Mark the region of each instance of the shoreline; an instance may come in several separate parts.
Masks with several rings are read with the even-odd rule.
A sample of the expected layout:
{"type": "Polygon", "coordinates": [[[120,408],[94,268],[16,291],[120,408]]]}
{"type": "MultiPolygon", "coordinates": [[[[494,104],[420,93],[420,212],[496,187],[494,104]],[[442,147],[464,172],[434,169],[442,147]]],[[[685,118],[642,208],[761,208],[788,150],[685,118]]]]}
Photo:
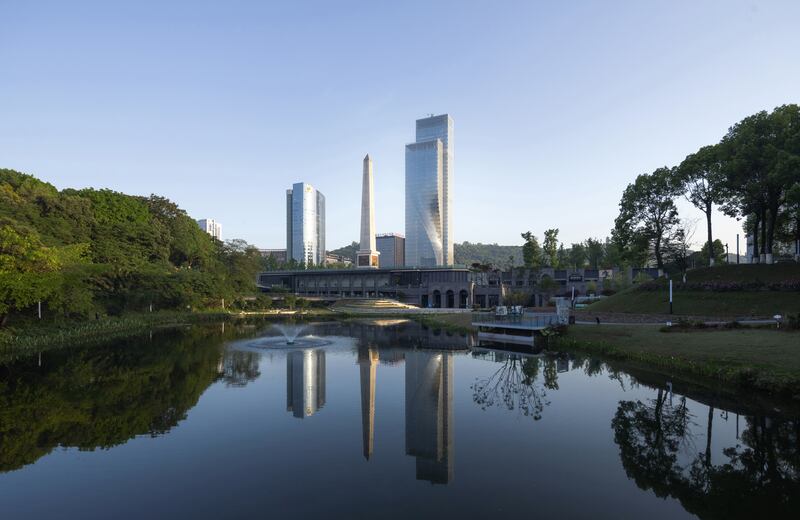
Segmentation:
{"type": "MultiPolygon", "coordinates": [[[[740,390],[753,390],[795,402],[800,401],[800,332],[780,331],[772,329],[747,328],[736,330],[694,330],[665,333],[648,324],[608,324],[602,327],[583,324],[571,325],[566,335],[554,337],[547,348],[591,354],[613,361],[633,364],[637,368],[672,375],[699,378],[709,389],[720,384],[740,390]],[[798,347],[786,346],[790,343],[798,343],[798,347]]],[[[359,318],[401,318],[415,321],[423,326],[461,333],[474,333],[469,314],[353,313],[310,310],[277,312],[166,312],[148,313],[80,322],[70,322],[30,328],[17,335],[0,336],[0,357],[13,358],[53,349],[87,345],[133,336],[158,328],[171,328],[202,323],[254,318],[294,318],[305,319],[328,318],[345,320],[359,318]]]]}
{"type": "MultiPolygon", "coordinates": [[[[546,349],[570,351],[592,354],[611,361],[630,363],[639,368],[679,377],[700,378],[709,389],[719,385],[731,386],[737,390],[753,390],[796,403],[800,401],[800,332],[758,327],[745,327],[738,329],[716,328],[662,332],[658,323],[608,323],[600,327],[593,324],[578,324],[569,326],[565,335],[553,337],[546,349]]],[[[461,331],[476,332],[465,320],[446,316],[426,316],[420,323],[461,331]]]]}
{"type": "Polygon", "coordinates": [[[800,402],[800,375],[788,376],[779,374],[765,367],[749,367],[726,364],[723,359],[719,364],[712,361],[699,362],[678,357],[662,355],[642,350],[638,352],[626,350],[607,342],[582,341],[567,337],[557,338],[552,347],[594,355],[616,362],[629,363],[636,368],[666,375],[673,374],[679,378],[701,378],[700,384],[708,388],[713,388],[718,385],[730,386],[739,391],[751,390],[777,398],[790,400],[795,403],[800,402]]]}
{"type": "Polygon", "coordinates": [[[224,312],[185,312],[161,311],[159,312],[134,314],[117,317],[108,317],[98,320],[52,323],[25,328],[18,334],[7,334],[0,337],[0,356],[5,357],[25,356],[44,351],[73,346],[83,346],[98,342],[102,342],[134,336],[156,328],[160,329],[171,328],[206,322],[214,322],[227,320],[236,315],[224,312]]]}

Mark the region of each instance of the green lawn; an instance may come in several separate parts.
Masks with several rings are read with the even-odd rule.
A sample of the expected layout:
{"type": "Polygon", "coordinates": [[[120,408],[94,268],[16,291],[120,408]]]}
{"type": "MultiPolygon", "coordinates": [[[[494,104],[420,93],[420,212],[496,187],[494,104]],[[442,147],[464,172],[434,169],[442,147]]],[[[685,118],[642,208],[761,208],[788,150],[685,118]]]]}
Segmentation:
{"type": "MultiPolygon", "coordinates": [[[[717,292],[704,290],[679,290],[675,288],[673,299],[673,313],[679,315],[719,317],[723,318],[746,317],[770,317],[776,314],[800,314],[800,291],[786,292],[763,290],[717,292]]],[[[687,274],[687,283],[762,282],[766,284],[800,280],[800,264],[788,263],[769,265],[726,265],[690,270],[687,274]]],[[[664,286],[657,290],[642,290],[635,286],[587,307],[588,312],[612,312],[646,314],[667,314],[669,310],[668,290],[666,280],[662,279],[657,283],[664,286]]]]}
{"type": "MultiPolygon", "coordinates": [[[[776,314],[800,314],[800,293],[769,291],[741,292],[679,291],[675,291],[673,297],[673,313],[679,315],[734,317],[770,317],[776,314]]],[[[633,288],[590,305],[586,310],[590,312],[613,312],[647,314],[667,314],[669,310],[668,291],[644,291],[633,288]]]]}
{"type": "Polygon", "coordinates": [[[800,332],[790,332],[772,329],[694,330],[683,332],[660,332],[660,325],[610,325],[570,325],[567,335],[561,340],[564,345],[580,348],[616,358],[633,360],[664,368],[672,368],[735,383],[745,383],[761,389],[785,393],[800,400],[800,332]]]}
{"type": "Polygon", "coordinates": [[[749,265],[744,264],[736,265],[721,265],[710,268],[691,269],[687,274],[687,282],[707,282],[716,281],[720,282],[733,281],[750,281],[759,280],[766,283],[800,279],[800,264],[791,263],[768,265],[763,264],[749,265]]]}

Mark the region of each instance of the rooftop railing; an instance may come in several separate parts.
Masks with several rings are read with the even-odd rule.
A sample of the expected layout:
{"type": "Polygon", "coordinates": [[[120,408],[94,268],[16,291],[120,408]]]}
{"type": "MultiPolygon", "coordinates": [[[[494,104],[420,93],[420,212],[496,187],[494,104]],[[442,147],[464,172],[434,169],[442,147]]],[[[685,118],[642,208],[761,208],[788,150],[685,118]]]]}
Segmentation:
{"type": "Polygon", "coordinates": [[[480,324],[502,326],[528,327],[533,328],[546,328],[546,327],[559,324],[558,314],[554,313],[527,313],[520,315],[499,315],[489,312],[474,312],[472,315],[472,324],[480,324]]]}

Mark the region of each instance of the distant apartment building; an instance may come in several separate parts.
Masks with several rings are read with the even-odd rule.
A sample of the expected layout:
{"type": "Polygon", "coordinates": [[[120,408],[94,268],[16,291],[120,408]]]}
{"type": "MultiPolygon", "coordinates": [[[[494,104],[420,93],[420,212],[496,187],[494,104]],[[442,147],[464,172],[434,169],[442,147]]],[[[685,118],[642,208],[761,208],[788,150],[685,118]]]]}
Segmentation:
{"type": "Polygon", "coordinates": [[[264,258],[274,258],[278,264],[287,263],[287,249],[260,249],[259,251],[264,258]]]}
{"type": "Polygon", "coordinates": [[[351,258],[345,257],[346,256],[330,253],[326,253],[325,262],[326,265],[333,264],[342,264],[346,266],[352,266],[353,262],[351,258]]]}
{"type": "Polygon", "coordinates": [[[308,183],[294,183],[292,187],[286,191],[287,245],[287,260],[292,260],[307,265],[322,265],[325,261],[325,196],[308,183]]]}
{"type": "Polygon", "coordinates": [[[408,266],[428,267],[454,264],[453,253],[452,198],[453,182],[453,120],[446,114],[416,120],[416,142],[406,145],[405,156],[405,262],[408,266]]]}
{"type": "Polygon", "coordinates": [[[380,252],[379,261],[380,268],[390,268],[403,267],[405,264],[405,236],[393,233],[377,234],[376,239],[377,250],[380,252]]]}
{"type": "Polygon", "coordinates": [[[196,221],[201,229],[216,239],[222,241],[222,225],[213,219],[201,219],[196,221]]]}

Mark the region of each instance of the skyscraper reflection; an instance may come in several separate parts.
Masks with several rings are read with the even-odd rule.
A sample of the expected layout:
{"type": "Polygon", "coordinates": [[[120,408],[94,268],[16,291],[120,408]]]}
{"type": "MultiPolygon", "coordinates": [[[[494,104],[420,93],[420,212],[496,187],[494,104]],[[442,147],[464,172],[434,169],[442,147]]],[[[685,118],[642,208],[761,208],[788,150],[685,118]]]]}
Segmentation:
{"type": "Polygon", "coordinates": [[[435,352],[409,351],[405,357],[406,454],[416,457],[416,479],[447,484],[453,477],[453,415],[452,396],[453,374],[453,357],[451,353],[435,352]]]}
{"type": "Polygon", "coordinates": [[[363,455],[369,461],[373,451],[375,407],[375,397],[376,369],[379,359],[378,351],[365,346],[360,346],[358,352],[358,363],[360,366],[360,384],[361,402],[363,455]]]}
{"type": "Polygon", "coordinates": [[[326,380],[325,351],[321,349],[293,350],[287,356],[287,411],[291,411],[295,417],[302,418],[312,415],[325,405],[325,396],[326,380]]]}

